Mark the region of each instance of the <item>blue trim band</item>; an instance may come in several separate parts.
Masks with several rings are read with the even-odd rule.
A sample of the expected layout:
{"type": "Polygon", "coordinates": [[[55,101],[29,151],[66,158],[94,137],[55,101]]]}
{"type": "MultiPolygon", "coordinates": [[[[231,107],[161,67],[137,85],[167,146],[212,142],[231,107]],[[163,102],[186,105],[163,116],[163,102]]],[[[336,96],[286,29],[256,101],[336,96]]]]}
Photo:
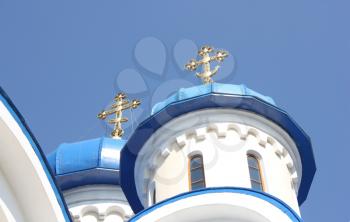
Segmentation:
{"type": "Polygon", "coordinates": [[[281,200],[269,194],[257,191],[251,189],[235,187],[215,187],[213,188],[207,188],[180,194],[171,198],[167,199],[152,206],[142,211],[129,220],[129,222],[136,222],[136,221],[160,208],[178,201],[195,196],[208,194],[211,193],[235,193],[248,195],[262,199],[270,203],[279,209],[284,213],[294,222],[302,222],[302,220],[297,213],[281,200]]]}
{"type": "Polygon", "coordinates": [[[57,175],[56,178],[58,184],[61,190],[66,190],[82,186],[96,184],[100,184],[119,185],[119,170],[102,168],[94,168],[92,169],[84,170],[66,174],[62,175],[57,175]]]}
{"type": "Polygon", "coordinates": [[[25,121],[23,117],[3,89],[0,86],[0,99],[6,107],[19,126],[30,143],[40,162],[48,179],[57,199],[62,211],[64,217],[66,221],[72,222],[69,212],[68,208],[64,200],[62,193],[58,187],[53,174],[50,169],[49,164],[39,144],[31,131],[25,121]]]}
{"type": "Polygon", "coordinates": [[[236,95],[224,93],[209,93],[203,95],[180,101],[169,104],[161,110],[148,118],[139,125],[124,147],[121,153],[121,159],[120,166],[121,172],[120,176],[121,182],[121,186],[133,210],[136,213],[144,209],[137,194],[134,176],[134,170],[135,164],[138,154],[145,143],[158,129],[171,120],[184,114],[203,109],[214,108],[222,108],[243,110],[251,112],[264,117],[278,125],[287,132],[294,141],[300,154],[302,165],[302,177],[298,195],[299,204],[303,203],[307,197],[316,170],[316,166],[310,139],[306,134],[286,112],[256,97],[252,96],[236,95]]]}

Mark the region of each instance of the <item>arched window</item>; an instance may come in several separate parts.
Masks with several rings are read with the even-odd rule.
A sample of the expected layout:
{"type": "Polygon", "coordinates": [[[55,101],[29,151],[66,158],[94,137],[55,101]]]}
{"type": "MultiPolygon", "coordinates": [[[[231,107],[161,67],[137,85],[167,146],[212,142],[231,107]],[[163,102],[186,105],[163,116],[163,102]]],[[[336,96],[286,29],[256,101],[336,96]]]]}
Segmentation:
{"type": "Polygon", "coordinates": [[[203,159],[202,155],[192,155],[189,161],[189,174],[190,186],[190,190],[195,190],[203,188],[205,188],[205,177],[204,172],[203,159]]]}
{"type": "Polygon", "coordinates": [[[247,159],[248,157],[248,162],[250,177],[251,185],[252,189],[260,191],[264,191],[264,186],[262,176],[260,163],[257,157],[251,154],[248,154],[247,159]]]}

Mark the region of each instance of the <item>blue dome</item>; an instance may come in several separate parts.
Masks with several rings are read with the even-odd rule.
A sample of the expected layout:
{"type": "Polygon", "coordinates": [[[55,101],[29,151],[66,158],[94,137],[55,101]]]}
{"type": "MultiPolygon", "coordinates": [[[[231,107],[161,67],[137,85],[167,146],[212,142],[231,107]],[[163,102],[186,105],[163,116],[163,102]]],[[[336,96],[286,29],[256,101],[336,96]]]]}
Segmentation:
{"type": "Polygon", "coordinates": [[[98,184],[108,184],[119,185],[119,168],[120,152],[125,144],[125,140],[120,140],[102,137],[102,138],[93,139],[74,143],[63,143],[53,153],[48,156],[48,161],[55,176],[59,186],[63,190],[85,185],[98,184]]]}
{"type": "Polygon", "coordinates": [[[257,98],[266,102],[272,105],[276,106],[276,104],[272,98],[261,94],[255,91],[254,91],[242,84],[240,85],[225,84],[217,83],[212,83],[210,84],[201,85],[188,88],[182,88],[174,94],[165,100],[156,104],[152,110],[152,115],[156,113],[164,108],[168,105],[172,103],[180,102],[186,100],[196,97],[214,93],[226,94],[244,96],[251,96],[257,98]]]}
{"type": "Polygon", "coordinates": [[[301,128],[285,111],[277,107],[273,99],[256,92],[248,88],[244,85],[238,85],[211,83],[211,84],[195,86],[190,88],[181,89],[167,99],[155,105],[150,116],[138,125],[134,132],[125,145],[121,153],[121,157],[120,164],[123,169],[120,174],[121,186],[133,210],[136,213],[144,209],[144,208],[137,194],[134,168],[136,160],[143,146],[154,133],[160,128],[175,118],[198,110],[219,108],[243,110],[264,117],[279,126],[288,133],[295,143],[301,156],[302,168],[302,176],[298,194],[299,205],[303,203],[307,196],[314,176],[316,171],[316,165],[309,136],[301,128]]]}

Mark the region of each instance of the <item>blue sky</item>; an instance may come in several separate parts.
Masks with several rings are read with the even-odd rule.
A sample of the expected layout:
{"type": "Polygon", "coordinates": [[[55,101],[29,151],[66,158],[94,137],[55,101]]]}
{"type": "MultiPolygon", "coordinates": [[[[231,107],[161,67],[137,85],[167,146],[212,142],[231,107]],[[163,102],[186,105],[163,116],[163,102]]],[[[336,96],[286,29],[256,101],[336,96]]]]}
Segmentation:
{"type": "Polygon", "coordinates": [[[260,1],[256,0],[244,1],[184,1],[122,1],[63,0],[59,1],[45,0],[21,1],[0,0],[0,84],[10,96],[25,118],[46,153],[52,152],[61,142],[71,142],[106,135],[106,125],[95,118],[96,114],[110,103],[114,93],[123,87],[134,96],[145,99],[145,111],[134,114],[139,122],[154,102],[172,92],[171,86],[182,87],[200,83],[190,74],[182,71],[178,64],[185,59],[178,55],[191,53],[185,48],[193,49],[195,45],[209,44],[229,50],[233,57],[232,67],[227,69],[233,71],[231,75],[221,79],[217,82],[244,84],[266,95],[272,96],[280,107],[286,110],[304,129],[312,138],[318,170],[307,201],[302,205],[302,214],[305,221],[331,221],[348,222],[350,218],[349,208],[350,184],[348,158],[350,154],[348,139],[350,119],[349,86],[350,56],[349,1],[341,0],[278,1],[274,0],[260,1]],[[134,81],[125,81],[124,74],[133,76],[134,81]],[[154,40],[143,45],[141,41],[154,40]]]}

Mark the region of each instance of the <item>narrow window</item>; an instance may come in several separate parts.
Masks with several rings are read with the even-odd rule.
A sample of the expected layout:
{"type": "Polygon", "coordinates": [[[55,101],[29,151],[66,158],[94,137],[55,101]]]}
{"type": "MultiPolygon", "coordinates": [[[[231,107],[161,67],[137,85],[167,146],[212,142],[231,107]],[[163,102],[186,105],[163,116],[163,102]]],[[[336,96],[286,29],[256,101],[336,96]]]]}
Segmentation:
{"type": "Polygon", "coordinates": [[[202,155],[195,155],[191,157],[189,161],[189,168],[190,190],[195,190],[203,188],[205,188],[205,180],[204,171],[203,160],[202,155]]]}
{"type": "Polygon", "coordinates": [[[154,186],[152,198],[152,203],[155,204],[156,202],[156,189],[154,186]]]}
{"type": "Polygon", "coordinates": [[[264,191],[264,186],[263,184],[261,170],[260,163],[257,157],[253,155],[249,154],[248,155],[248,162],[250,177],[251,185],[252,189],[260,191],[264,191]]]}

